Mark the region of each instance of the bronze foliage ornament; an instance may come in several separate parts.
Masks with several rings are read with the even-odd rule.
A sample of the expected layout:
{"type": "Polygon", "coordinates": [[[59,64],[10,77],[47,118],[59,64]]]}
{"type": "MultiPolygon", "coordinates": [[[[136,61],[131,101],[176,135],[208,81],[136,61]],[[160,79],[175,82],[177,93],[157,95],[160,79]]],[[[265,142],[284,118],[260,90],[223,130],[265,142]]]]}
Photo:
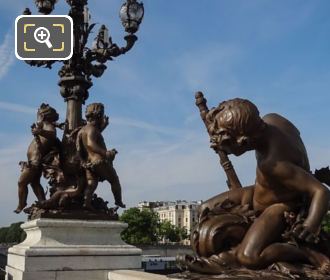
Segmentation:
{"type": "Polygon", "coordinates": [[[206,100],[200,91],[196,95],[196,102],[210,137],[211,147],[219,155],[221,164],[227,176],[229,191],[220,194],[204,202],[199,209],[199,222],[191,234],[192,247],[196,256],[178,256],[179,266],[192,272],[206,274],[220,274],[254,276],[260,275],[256,271],[270,271],[275,268],[280,272],[271,274],[274,279],[290,279],[280,278],[280,274],[289,277],[295,276],[322,279],[330,279],[330,235],[321,229],[321,223],[329,208],[330,192],[325,183],[329,186],[330,178],[329,167],[311,172],[306,150],[298,130],[290,121],[275,113],[268,114],[261,118],[257,107],[248,100],[238,98],[222,102],[216,107],[208,110],[206,100]],[[228,157],[229,153],[238,156],[250,150],[255,150],[257,162],[255,185],[241,187],[236,173],[228,157]]]}

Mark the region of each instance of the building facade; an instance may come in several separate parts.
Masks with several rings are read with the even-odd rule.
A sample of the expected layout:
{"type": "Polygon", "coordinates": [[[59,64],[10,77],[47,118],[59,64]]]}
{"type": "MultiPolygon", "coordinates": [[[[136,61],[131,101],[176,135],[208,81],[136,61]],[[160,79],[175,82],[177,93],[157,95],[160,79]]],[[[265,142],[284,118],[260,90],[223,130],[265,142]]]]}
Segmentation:
{"type": "MultiPolygon", "coordinates": [[[[203,201],[196,201],[188,202],[184,200],[180,200],[176,201],[168,201],[146,202],[146,201],[138,203],[138,208],[142,210],[146,208],[150,209],[158,214],[161,222],[165,221],[169,221],[171,224],[187,230],[188,235],[190,235],[191,231],[197,222],[198,216],[198,209],[202,202],[203,201]]],[[[189,243],[189,240],[185,240],[184,243],[187,244],[189,243]]]]}

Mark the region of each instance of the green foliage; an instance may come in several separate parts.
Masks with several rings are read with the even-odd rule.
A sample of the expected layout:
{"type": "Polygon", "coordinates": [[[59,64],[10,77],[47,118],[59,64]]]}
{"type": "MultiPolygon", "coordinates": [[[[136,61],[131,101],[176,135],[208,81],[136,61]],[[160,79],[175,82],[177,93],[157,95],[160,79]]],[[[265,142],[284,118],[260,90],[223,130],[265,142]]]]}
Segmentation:
{"type": "Polygon", "coordinates": [[[328,212],[328,213],[323,220],[322,224],[323,230],[327,232],[328,233],[330,233],[330,212],[328,212]]]}
{"type": "Polygon", "coordinates": [[[173,242],[178,242],[188,237],[187,231],[185,228],[181,228],[171,224],[169,221],[165,221],[161,223],[160,224],[158,234],[160,240],[168,241],[173,242]]]}
{"type": "Polygon", "coordinates": [[[152,244],[158,242],[157,229],[159,226],[159,218],[157,214],[147,209],[143,209],[141,212],[138,208],[130,208],[121,215],[120,220],[128,224],[128,228],[123,231],[122,236],[124,241],[130,244],[152,244]]]}
{"type": "Polygon", "coordinates": [[[0,243],[6,243],[6,238],[9,227],[4,227],[0,228],[0,243]]]}
{"type": "Polygon", "coordinates": [[[20,242],[22,233],[23,230],[20,227],[20,225],[23,223],[21,222],[17,222],[19,223],[15,223],[11,224],[8,230],[6,237],[6,242],[9,243],[20,242]]]}
{"type": "Polygon", "coordinates": [[[155,243],[159,241],[178,242],[188,237],[186,229],[177,227],[173,225],[168,221],[160,222],[158,214],[148,209],[144,209],[141,211],[137,208],[130,208],[121,215],[120,220],[128,224],[128,228],[122,232],[122,237],[124,241],[130,244],[151,244],[155,243]]]}
{"type": "Polygon", "coordinates": [[[25,238],[26,237],[25,233],[20,227],[20,225],[24,222],[17,222],[19,223],[14,223],[7,227],[0,228],[0,243],[18,243],[22,242],[25,238]]]}

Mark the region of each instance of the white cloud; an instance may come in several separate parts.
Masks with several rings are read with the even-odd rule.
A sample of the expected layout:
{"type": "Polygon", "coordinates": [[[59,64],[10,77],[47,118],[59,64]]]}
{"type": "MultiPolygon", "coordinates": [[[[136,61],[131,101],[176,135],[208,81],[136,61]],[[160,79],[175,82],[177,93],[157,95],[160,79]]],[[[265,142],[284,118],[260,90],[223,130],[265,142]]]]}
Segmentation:
{"type": "Polygon", "coordinates": [[[5,37],[3,41],[0,46],[0,79],[1,79],[5,76],[9,69],[13,64],[15,60],[14,51],[14,38],[12,34],[12,30],[10,30],[5,36],[5,37]]]}
{"type": "MultiPolygon", "coordinates": [[[[124,150],[121,150],[114,164],[121,181],[123,188],[123,197],[128,206],[135,206],[139,201],[146,200],[174,200],[178,199],[197,200],[205,200],[211,197],[227,190],[225,174],[219,163],[218,157],[209,147],[208,138],[206,134],[201,135],[199,131],[185,131],[182,133],[178,133],[174,139],[164,141],[159,143],[155,143],[151,141],[134,143],[130,146],[126,145],[124,150]]],[[[248,185],[252,184],[255,178],[255,171],[256,163],[253,153],[249,153],[239,158],[231,157],[238,174],[241,179],[243,185],[248,185]]],[[[102,183],[98,189],[98,193],[112,202],[112,196],[109,187],[107,183],[102,183]]]]}
{"type": "MultiPolygon", "coordinates": [[[[208,147],[207,139],[203,139],[200,137],[189,138],[184,134],[176,141],[170,142],[166,141],[156,144],[151,142],[137,143],[130,148],[126,145],[126,150],[121,151],[114,163],[121,181],[123,188],[123,197],[128,206],[135,206],[140,200],[157,200],[182,199],[205,199],[218,193],[221,189],[225,190],[225,184],[224,175],[220,167],[217,162],[217,157],[208,147]]],[[[112,198],[111,192],[106,182],[99,186],[98,191],[106,198],[112,198]]]]}
{"type": "Polygon", "coordinates": [[[151,131],[156,133],[173,135],[177,134],[180,130],[175,128],[156,125],[154,125],[144,121],[131,119],[132,118],[119,117],[115,117],[110,119],[111,122],[116,125],[132,127],[140,129],[145,130],[151,131]]]}
{"type": "Polygon", "coordinates": [[[0,101],[0,109],[1,109],[17,113],[31,114],[35,115],[37,110],[37,109],[23,105],[15,103],[6,102],[0,101]]]}
{"type": "MultiPolygon", "coordinates": [[[[118,126],[125,126],[154,132],[162,134],[175,135],[182,130],[171,127],[160,126],[143,121],[124,117],[111,117],[110,120],[111,123],[118,126]]],[[[32,115],[36,114],[37,109],[32,107],[16,103],[0,101],[0,109],[12,112],[32,115]]],[[[62,109],[61,114],[66,114],[62,109]]]]}

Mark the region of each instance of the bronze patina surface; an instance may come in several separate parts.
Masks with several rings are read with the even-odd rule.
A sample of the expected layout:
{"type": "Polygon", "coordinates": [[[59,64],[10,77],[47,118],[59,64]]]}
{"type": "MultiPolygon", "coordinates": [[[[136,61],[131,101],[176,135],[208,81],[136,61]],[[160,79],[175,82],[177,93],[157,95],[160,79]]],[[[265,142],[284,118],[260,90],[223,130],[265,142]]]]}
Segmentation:
{"type": "Polygon", "coordinates": [[[268,269],[258,270],[251,270],[246,268],[224,269],[221,274],[216,275],[202,274],[194,272],[188,272],[188,271],[167,276],[170,278],[192,280],[214,280],[218,279],[233,280],[293,280],[291,279],[307,280],[311,279],[318,280],[326,280],[330,278],[326,275],[316,270],[311,266],[305,265],[296,265],[294,269],[289,270],[283,267],[283,265],[281,269],[281,263],[273,266],[268,269]]]}
{"type": "Polygon", "coordinates": [[[191,236],[192,246],[196,256],[178,256],[179,265],[185,269],[204,274],[219,274],[225,276],[229,269],[237,273],[246,268],[255,278],[263,270],[271,267],[286,273],[299,275],[307,279],[308,275],[314,275],[318,279],[330,279],[330,236],[321,229],[321,222],[329,208],[330,196],[329,189],[322,183],[329,184],[329,168],[324,168],[311,172],[306,150],[298,130],[290,121],[275,113],[260,117],[257,107],[250,101],[238,98],[223,102],[209,111],[202,93],[198,92],[196,96],[196,102],[210,137],[211,146],[220,157],[221,163],[225,170],[229,184],[230,190],[207,200],[200,207],[198,223],[191,236]],[[257,162],[255,185],[240,187],[235,171],[228,158],[229,153],[239,156],[249,150],[255,150],[257,162]]]}
{"type": "Polygon", "coordinates": [[[65,147],[56,136],[56,127],[63,126],[56,123],[58,116],[55,110],[46,104],[42,104],[38,111],[38,122],[32,126],[33,139],[28,150],[28,162],[20,162],[22,170],[19,182],[19,204],[14,212],[19,213],[23,210],[28,213],[30,219],[39,218],[68,218],[99,219],[106,220],[118,218],[117,211],[118,207],[126,208],[122,201],[120,181],[113,166],[113,161],[117,152],[114,148],[108,151],[101,133],[109,123],[108,117],[104,115],[104,106],[100,103],[92,103],[86,107],[86,124],[76,129],[66,139],[75,144],[77,166],[74,173],[67,172],[63,158],[63,151],[65,147]],[[111,185],[116,207],[107,207],[108,202],[99,197],[95,193],[98,183],[106,179],[111,185]],[[25,209],[28,192],[28,184],[30,184],[38,200],[31,206],[25,209]],[[48,180],[50,197],[46,199],[46,195],[40,183],[41,174],[48,180]]]}

